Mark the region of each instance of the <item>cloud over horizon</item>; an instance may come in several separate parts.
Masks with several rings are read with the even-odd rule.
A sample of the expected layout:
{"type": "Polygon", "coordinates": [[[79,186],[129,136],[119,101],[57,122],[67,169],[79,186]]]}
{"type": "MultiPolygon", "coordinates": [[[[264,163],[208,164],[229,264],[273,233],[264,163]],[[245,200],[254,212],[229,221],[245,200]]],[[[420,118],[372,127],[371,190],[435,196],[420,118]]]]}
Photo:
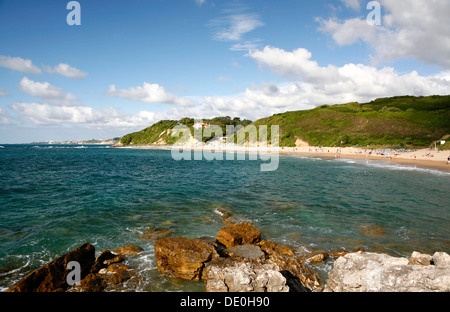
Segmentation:
{"type": "MultiPolygon", "coordinates": [[[[368,45],[373,52],[372,60],[376,63],[390,62],[399,59],[411,57],[427,64],[437,65],[450,70],[450,27],[445,27],[448,23],[448,16],[450,12],[450,2],[439,0],[412,0],[408,1],[386,0],[380,0],[384,12],[381,26],[374,26],[368,25],[365,18],[353,18],[342,20],[335,18],[324,19],[320,18],[316,20],[321,24],[319,30],[332,36],[333,40],[340,46],[351,45],[361,41],[368,45]]],[[[350,5],[350,1],[345,1],[350,5]]]]}

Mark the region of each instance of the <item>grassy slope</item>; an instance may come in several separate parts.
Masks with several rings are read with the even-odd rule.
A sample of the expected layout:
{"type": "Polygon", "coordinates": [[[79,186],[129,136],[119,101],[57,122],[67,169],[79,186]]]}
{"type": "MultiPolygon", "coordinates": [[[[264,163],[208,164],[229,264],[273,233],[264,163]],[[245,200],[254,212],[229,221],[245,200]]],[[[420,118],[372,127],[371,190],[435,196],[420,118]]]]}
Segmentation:
{"type": "Polygon", "coordinates": [[[367,104],[352,103],[332,106],[324,105],[313,110],[288,112],[257,120],[253,125],[280,125],[280,146],[294,146],[297,138],[307,141],[310,145],[319,146],[367,146],[376,147],[380,146],[403,147],[426,147],[433,141],[441,138],[445,135],[450,133],[450,96],[410,97],[411,96],[378,99],[367,104]]]}
{"type": "MultiPolygon", "coordinates": [[[[366,104],[352,103],[331,106],[324,105],[311,110],[288,112],[261,119],[253,123],[256,127],[263,125],[280,125],[280,146],[294,146],[297,139],[301,139],[315,146],[342,146],[399,147],[407,148],[426,147],[435,141],[450,133],[450,96],[441,96],[419,97],[404,96],[378,99],[366,104]]],[[[141,131],[129,134],[121,138],[120,142],[124,145],[172,144],[178,139],[171,136],[170,130],[179,122],[190,127],[192,135],[194,120],[190,118],[184,118],[178,121],[163,120],[141,131]]],[[[246,126],[251,122],[247,120],[232,119],[228,117],[219,117],[203,121],[220,126],[225,136],[225,126],[229,124],[246,126]]],[[[207,141],[209,137],[202,140],[207,141]]]]}
{"type": "MultiPolygon", "coordinates": [[[[194,131],[193,127],[194,123],[194,119],[190,118],[184,118],[178,121],[170,120],[162,120],[151,126],[138,132],[128,134],[121,138],[119,142],[124,145],[140,145],[163,144],[172,145],[178,140],[178,137],[172,137],[172,133],[170,130],[177,125],[178,122],[189,127],[191,131],[191,135],[194,135],[194,131]]],[[[211,119],[203,119],[203,122],[219,126],[222,130],[223,135],[226,135],[226,126],[231,125],[236,126],[240,125],[245,126],[252,122],[249,120],[241,120],[237,118],[232,119],[227,116],[225,117],[218,117],[211,119]]],[[[211,137],[204,137],[202,141],[206,141],[214,137],[215,133],[212,133],[211,137]]]]}

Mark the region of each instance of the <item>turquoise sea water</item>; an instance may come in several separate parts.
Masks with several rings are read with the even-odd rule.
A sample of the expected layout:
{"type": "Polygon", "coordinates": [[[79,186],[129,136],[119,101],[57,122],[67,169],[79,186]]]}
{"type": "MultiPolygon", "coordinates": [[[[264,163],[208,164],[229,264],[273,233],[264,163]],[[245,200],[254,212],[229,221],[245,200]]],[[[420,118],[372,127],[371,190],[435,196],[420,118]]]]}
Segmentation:
{"type": "MultiPolygon", "coordinates": [[[[298,254],[314,249],[330,251],[363,247],[368,251],[380,251],[396,256],[408,256],[414,251],[431,253],[450,250],[450,174],[386,162],[343,159],[299,158],[295,156],[280,156],[279,170],[272,172],[260,172],[260,161],[174,161],[169,151],[153,150],[118,149],[105,147],[6,145],[0,151],[0,290],[6,289],[34,269],[86,242],[92,243],[98,252],[130,244],[140,245],[145,252],[127,261],[142,272],[143,283],[128,290],[149,291],[203,291],[203,282],[189,282],[158,275],[154,259],[153,241],[145,240],[138,236],[149,228],[173,229],[173,236],[193,237],[214,236],[224,224],[216,209],[227,211],[238,220],[251,222],[263,233],[263,237],[293,247],[298,254]],[[360,227],[375,225],[383,228],[385,235],[369,237],[360,227]]],[[[324,277],[332,267],[332,260],[315,267],[324,277]]]]}

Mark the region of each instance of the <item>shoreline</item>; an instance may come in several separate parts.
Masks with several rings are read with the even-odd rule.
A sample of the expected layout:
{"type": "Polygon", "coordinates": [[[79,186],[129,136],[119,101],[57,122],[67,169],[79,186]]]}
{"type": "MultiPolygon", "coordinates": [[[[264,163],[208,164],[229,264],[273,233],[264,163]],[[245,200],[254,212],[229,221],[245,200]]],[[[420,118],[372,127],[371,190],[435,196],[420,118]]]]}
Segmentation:
{"type": "MultiPolygon", "coordinates": [[[[319,147],[310,146],[306,147],[279,147],[274,151],[282,155],[292,155],[337,158],[356,159],[379,160],[426,169],[438,170],[443,172],[450,173],[450,164],[447,164],[447,159],[450,155],[450,151],[438,151],[427,148],[418,150],[403,151],[399,152],[387,149],[384,151],[391,151],[387,155],[382,152],[376,150],[371,153],[369,149],[349,147],[337,148],[339,147],[319,147]]],[[[149,149],[172,150],[173,147],[180,149],[186,148],[195,151],[202,151],[245,152],[251,153],[256,152],[266,153],[270,154],[273,150],[269,147],[260,149],[256,147],[217,146],[180,146],[158,145],[141,145],[137,146],[111,146],[114,148],[149,149]]]]}

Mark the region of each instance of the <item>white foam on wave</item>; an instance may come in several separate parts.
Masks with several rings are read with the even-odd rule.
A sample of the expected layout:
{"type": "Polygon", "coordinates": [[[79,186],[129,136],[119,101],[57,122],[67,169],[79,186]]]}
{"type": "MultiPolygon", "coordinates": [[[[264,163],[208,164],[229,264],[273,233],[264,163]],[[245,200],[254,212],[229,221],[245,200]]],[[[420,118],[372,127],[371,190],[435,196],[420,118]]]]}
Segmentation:
{"type": "Polygon", "coordinates": [[[367,166],[378,168],[394,170],[403,171],[413,171],[427,173],[444,176],[450,176],[450,173],[434,169],[425,168],[419,167],[412,165],[406,165],[388,162],[382,161],[370,161],[367,166]]]}
{"type": "Polygon", "coordinates": [[[378,160],[356,159],[341,158],[335,160],[337,161],[349,164],[353,164],[364,165],[369,167],[382,169],[393,170],[403,171],[418,172],[426,173],[443,176],[450,176],[450,173],[434,169],[418,167],[414,165],[408,165],[391,162],[386,161],[382,160],[378,160]]]}

